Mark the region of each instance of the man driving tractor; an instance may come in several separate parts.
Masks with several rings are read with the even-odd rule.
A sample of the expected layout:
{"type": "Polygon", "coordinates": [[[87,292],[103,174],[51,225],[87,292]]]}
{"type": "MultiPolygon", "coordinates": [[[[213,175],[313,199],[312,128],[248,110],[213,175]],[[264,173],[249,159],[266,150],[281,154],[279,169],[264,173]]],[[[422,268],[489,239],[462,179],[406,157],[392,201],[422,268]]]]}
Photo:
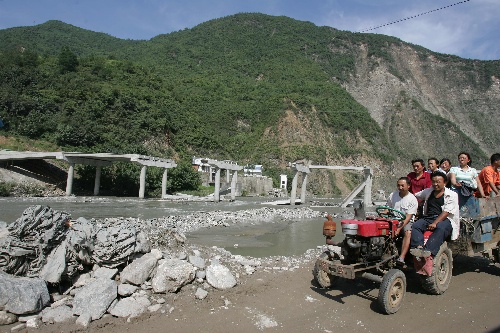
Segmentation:
{"type": "Polygon", "coordinates": [[[405,219],[401,221],[394,235],[399,235],[403,230],[404,236],[400,254],[398,261],[404,264],[406,255],[409,249],[411,236],[412,225],[414,221],[414,216],[417,212],[418,206],[418,202],[415,196],[409,192],[410,180],[406,177],[400,177],[397,182],[397,187],[398,191],[395,191],[390,194],[386,204],[389,207],[405,213],[405,219]]]}

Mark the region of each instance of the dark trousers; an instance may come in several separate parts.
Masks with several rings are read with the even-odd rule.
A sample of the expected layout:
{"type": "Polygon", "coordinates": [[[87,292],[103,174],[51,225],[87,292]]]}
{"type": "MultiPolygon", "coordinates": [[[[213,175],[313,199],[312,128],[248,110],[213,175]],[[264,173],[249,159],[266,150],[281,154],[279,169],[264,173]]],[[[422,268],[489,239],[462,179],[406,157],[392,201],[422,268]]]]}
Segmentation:
{"type": "MultiPolygon", "coordinates": [[[[440,247],[443,243],[451,234],[453,229],[451,222],[448,218],[438,223],[436,228],[430,236],[426,243],[425,249],[430,251],[434,257],[439,250],[440,247]]],[[[437,216],[424,216],[418,220],[412,225],[411,240],[411,248],[415,248],[419,246],[424,246],[424,238],[423,234],[427,229],[428,224],[432,224],[437,216]]]]}

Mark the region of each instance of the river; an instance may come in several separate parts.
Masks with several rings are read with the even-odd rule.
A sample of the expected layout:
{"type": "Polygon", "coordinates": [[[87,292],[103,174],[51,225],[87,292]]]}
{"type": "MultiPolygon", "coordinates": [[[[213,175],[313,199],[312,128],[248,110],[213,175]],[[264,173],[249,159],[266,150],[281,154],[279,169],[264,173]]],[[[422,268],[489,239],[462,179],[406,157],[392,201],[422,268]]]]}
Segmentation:
{"type": "MultiPolygon", "coordinates": [[[[175,201],[156,199],[123,198],[113,197],[73,197],[35,198],[8,198],[0,198],[0,221],[11,223],[20,217],[26,208],[33,205],[44,205],[56,210],[68,212],[74,220],[79,217],[100,219],[111,217],[131,217],[141,219],[152,219],[172,215],[182,216],[198,212],[221,211],[237,211],[264,207],[263,203],[270,199],[250,197],[239,198],[233,202],[223,201],[218,203],[201,201],[175,201]]],[[[324,244],[325,240],[322,234],[323,218],[315,219],[299,219],[291,221],[278,221],[274,223],[253,223],[222,228],[199,229],[186,235],[190,243],[208,246],[224,247],[232,253],[257,257],[262,257],[276,255],[302,255],[306,250],[324,244]]],[[[333,214],[350,212],[350,209],[327,206],[328,207],[309,207],[312,209],[333,214]]],[[[273,206],[275,208],[287,209],[291,206],[273,206]]],[[[341,237],[339,232],[337,237],[339,241],[341,237]]],[[[322,201],[339,201],[334,199],[322,201]]]]}

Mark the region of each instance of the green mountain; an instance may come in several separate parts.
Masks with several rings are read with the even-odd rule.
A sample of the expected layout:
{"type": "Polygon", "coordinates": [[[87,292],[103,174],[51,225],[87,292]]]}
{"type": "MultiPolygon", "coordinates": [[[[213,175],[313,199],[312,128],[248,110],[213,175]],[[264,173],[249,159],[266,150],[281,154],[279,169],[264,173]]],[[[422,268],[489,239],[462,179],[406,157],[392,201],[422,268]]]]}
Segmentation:
{"type": "MultiPolygon", "coordinates": [[[[279,172],[290,162],[305,159],[317,164],[342,165],[371,165],[382,179],[399,176],[409,171],[409,160],[416,157],[448,157],[454,161],[459,151],[467,150],[481,165],[500,143],[500,128],[490,121],[499,114],[500,88],[500,61],[476,61],[440,54],[382,35],[351,33],[296,20],[259,14],[239,14],[205,22],[193,28],[158,36],[148,41],[123,40],[52,20],[37,26],[0,30],[0,117],[6,125],[1,131],[10,136],[23,136],[55,143],[64,150],[93,152],[140,153],[178,159],[200,154],[216,159],[232,159],[241,163],[263,164],[272,174],[279,172]]],[[[336,192],[330,175],[318,175],[312,188],[315,193],[336,192]]]]}

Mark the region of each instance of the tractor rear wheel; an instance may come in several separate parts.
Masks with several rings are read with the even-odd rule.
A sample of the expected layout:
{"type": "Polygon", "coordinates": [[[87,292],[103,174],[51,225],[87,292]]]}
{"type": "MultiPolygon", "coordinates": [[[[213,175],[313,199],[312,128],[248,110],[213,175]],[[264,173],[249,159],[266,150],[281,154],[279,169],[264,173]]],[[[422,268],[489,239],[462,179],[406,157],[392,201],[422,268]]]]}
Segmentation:
{"type": "Polygon", "coordinates": [[[400,308],[403,302],[406,292],[406,279],[405,275],[401,270],[397,269],[391,269],[384,275],[379,291],[378,297],[378,301],[380,305],[383,309],[386,314],[392,314],[397,312],[400,308]]]}
{"type": "Polygon", "coordinates": [[[329,274],[320,267],[325,264],[325,261],[339,260],[336,254],[333,254],[333,259],[330,254],[326,252],[323,252],[316,261],[313,271],[313,275],[316,282],[323,288],[332,288],[335,283],[339,277],[329,274]]]}
{"type": "Polygon", "coordinates": [[[438,295],[442,294],[448,289],[452,274],[453,263],[453,259],[452,252],[448,247],[445,241],[441,246],[437,254],[433,259],[433,267],[431,276],[421,276],[422,287],[431,294],[438,295]]]}

